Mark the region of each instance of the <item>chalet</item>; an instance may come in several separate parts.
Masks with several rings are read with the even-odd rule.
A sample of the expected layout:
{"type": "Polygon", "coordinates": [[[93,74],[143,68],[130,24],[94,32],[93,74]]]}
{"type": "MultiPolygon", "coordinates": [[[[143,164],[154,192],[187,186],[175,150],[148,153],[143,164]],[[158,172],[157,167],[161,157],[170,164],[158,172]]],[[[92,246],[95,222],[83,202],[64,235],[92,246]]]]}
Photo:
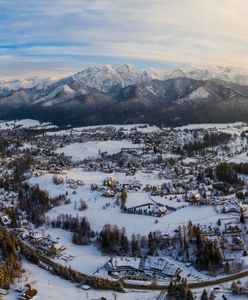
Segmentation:
{"type": "Polygon", "coordinates": [[[115,191],[111,189],[108,189],[104,191],[103,196],[108,197],[114,197],[115,195],[115,191]]]}
{"type": "Polygon", "coordinates": [[[140,189],[142,185],[139,181],[135,180],[136,181],[133,181],[131,185],[132,185],[133,189],[137,191],[138,190],[140,189]]]}
{"type": "Polygon", "coordinates": [[[90,186],[91,191],[95,191],[98,190],[98,185],[93,183],[92,185],[91,183],[91,188],[90,186]]]}
{"type": "Polygon", "coordinates": [[[241,205],[236,201],[231,201],[233,202],[229,202],[225,205],[224,205],[223,209],[223,213],[240,213],[241,207],[241,205]]]}
{"type": "Polygon", "coordinates": [[[84,184],[85,183],[81,180],[76,180],[76,184],[79,186],[83,186],[84,184]]]}
{"type": "Polygon", "coordinates": [[[209,225],[209,226],[204,225],[204,226],[201,227],[202,232],[207,236],[214,236],[216,233],[215,227],[214,229],[213,227],[209,225]]]}
{"type": "Polygon", "coordinates": [[[38,293],[36,289],[31,288],[31,287],[28,283],[26,286],[26,290],[25,288],[24,290],[18,297],[19,300],[29,300],[34,298],[37,294],[38,293]]]}
{"type": "Polygon", "coordinates": [[[11,221],[7,215],[5,215],[1,217],[1,223],[5,226],[7,226],[11,224],[11,221]]]}
{"type": "Polygon", "coordinates": [[[29,232],[29,236],[28,237],[31,242],[37,243],[42,241],[44,237],[43,235],[36,232],[29,232]]]}
{"type": "Polygon", "coordinates": [[[240,226],[239,225],[239,224],[238,224],[229,223],[225,224],[225,233],[230,234],[235,233],[239,233],[241,230],[240,226]]]}

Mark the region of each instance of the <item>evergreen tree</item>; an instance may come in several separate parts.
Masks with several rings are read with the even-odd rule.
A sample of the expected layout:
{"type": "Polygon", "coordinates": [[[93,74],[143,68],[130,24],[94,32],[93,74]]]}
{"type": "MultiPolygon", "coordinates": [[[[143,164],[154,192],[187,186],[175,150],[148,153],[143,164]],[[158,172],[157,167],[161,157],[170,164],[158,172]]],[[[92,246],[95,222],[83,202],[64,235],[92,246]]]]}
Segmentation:
{"type": "Polygon", "coordinates": [[[241,211],[240,216],[240,222],[241,224],[245,224],[246,223],[243,211],[241,211]]]}
{"type": "Polygon", "coordinates": [[[213,291],[210,293],[209,300],[215,300],[216,296],[215,298],[215,295],[213,291]]]}
{"type": "Polygon", "coordinates": [[[209,300],[208,294],[206,290],[204,289],[201,296],[201,300],[209,300]]]}

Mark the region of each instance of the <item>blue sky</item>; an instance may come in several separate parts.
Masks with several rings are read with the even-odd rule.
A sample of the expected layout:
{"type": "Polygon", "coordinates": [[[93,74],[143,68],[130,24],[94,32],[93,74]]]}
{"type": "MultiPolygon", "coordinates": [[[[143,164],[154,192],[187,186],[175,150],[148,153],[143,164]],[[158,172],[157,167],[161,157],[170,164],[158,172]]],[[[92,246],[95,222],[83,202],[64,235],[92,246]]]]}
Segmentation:
{"type": "Polygon", "coordinates": [[[128,63],[140,68],[150,68],[171,69],[184,64],[208,64],[229,65],[248,67],[247,57],[248,41],[248,4],[247,0],[131,0],[0,0],[0,77],[26,77],[35,75],[44,76],[62,76],[79,71],[91,64],[116,64],[128,63]]]}

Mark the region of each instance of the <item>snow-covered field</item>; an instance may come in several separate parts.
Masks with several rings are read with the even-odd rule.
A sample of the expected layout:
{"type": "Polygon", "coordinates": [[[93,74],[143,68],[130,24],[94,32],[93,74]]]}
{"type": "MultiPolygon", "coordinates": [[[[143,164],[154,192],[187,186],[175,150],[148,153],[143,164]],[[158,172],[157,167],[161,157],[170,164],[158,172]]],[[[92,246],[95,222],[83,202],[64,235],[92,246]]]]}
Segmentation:
{"type": "Polygon", "coordinates": [[[48,129],[57,128],[57,126],[53,125],[50,123],[41,122],[36,120],[30,119],[21,119],[23,120],[11,121],[0,121],[0,130],[12,129],[15,127],[27,128],[36,129],[48,129]]]}
{"type": "Polygon", "coordinates": [[[71,156],[75,161],[82,160],[89,158],[95,158],[100,156],[100,154],[106,152],[111,155],[112,154],[118,153],[120,152],[122,148],[137,148],[140,146],[136,144],[132,144],[130,141],[125,140],[121,141],[92,141],[84,143],[74,143],[64,147],[56,150],[57,153],[63,153],[67,156],[71,156]]]}
{"type": "Polygon", "coordinates": [[[247,163],[248,161],[248,157],[247,153],[242,153],[242,154],[235,156],[229,160],[230,162],[237,163],[247,163]]]}
{"type": "MultiPolygon", "coordinates": [[[[115,204],[115,199],[103,197],[100,192],[92,192],[89,185],[92,183],[101,183],[106,176],[106,174],[98,172],[88,172],[85,174],[78,169],[73,169],[67,176],[70,178],[80,179],[85,182],[85,186],[78,188],[75,195],[66,183],[56,186],[52,181],[52,175],[48,174],[38,178],[36,176],[30,180],[32,184],[38,183],[42,189],[48,190],[51,196],[59,195],[68,192],[72,203],[53,208],[46,215],[53,219],[60,214],[65,214],[69,212],[72,215],[86,216],[92,226],[93,230],[100,231],[105,224],[115,224],[121,228],[125,226],[128,237],[134,233],[147,235],[151,231],[161,230],[165,233],[172,233],[180,225],[187,224],[190,219],[192,222],[201,224],[210,223],[215,224],[219,218],[227,216],[218,213],[210,206],[203,207],[193,206],[187,206],[158,219],[158,223],[155,223],[155,218],[147,216],[129,214],[121,213],[120,207],[115,204]],[[85,200],[88,206],[87,211],[79,211],[74,209],[75,204],[81,199],[85,200]],[[110,203],[109,207],[105,207],[110,203]]],[[[129,206],[129,202],[133,206],[151,202],[146,193],[136,192],[128,193],[127,206],[129,206]]],[[[173,204],[173,202],[156,196],[155,200],[159,202],[159,198],[163,204],[173,204]]],[[[142,176],[140,176],[141,183],[151,182],[149,180],[142,182],[142,176]]],[[[186,203],[175,202],[177,204],[181,206],[186,203]]],[[[119,173],[121,179],[125,174],[119,173]]],[[[155,178],[156,182],[159,180],[155,178]]]]}
{"type": "Polygon", "coordinates": [[[246,124],[241,122],[240,122],[237,122],[233,123],[211,123],[195,124],[191,124],[183,126],[177,127],[177,129],[183,129],[181,130],[188,129],[210,129],[215,128],[219,130],[220,129],[224,129],[236,127],[243,126],[246,124]]]}
{"type": "Polygon", "coordinates": [[[79,246],[72,243],[72,236],[70,232],[60,229],[49,229],[45,231],[51,236],[53,240],[57,240],[61,244],[67,248],[62,252],[62,256],[56,260],[60,263],[72,267],[72,269],[88,274],[93,274],[98,268],[106,263],[111,257],[104,255],[99,251],[93,245],[85,246],[79,246]]]}

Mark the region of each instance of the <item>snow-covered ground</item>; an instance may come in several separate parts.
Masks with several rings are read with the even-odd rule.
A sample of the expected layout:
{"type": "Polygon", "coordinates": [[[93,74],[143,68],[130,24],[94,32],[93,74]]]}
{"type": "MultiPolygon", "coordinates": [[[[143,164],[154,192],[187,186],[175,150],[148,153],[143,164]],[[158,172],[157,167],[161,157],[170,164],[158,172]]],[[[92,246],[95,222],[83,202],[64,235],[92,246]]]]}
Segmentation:
{"type": "Polygon", "coordinates": [[[57,126],[53,125],[50,123],[46,122],[46,123],[31,119],[21,119],[23,120],[9,121],[0,121],[0,130],[12,129],[15,127],[27,128],[34,129],[44,129],[44,128],[48,129],[57,128],[57,126]]]}
{"type": "Polygon", "coordinates": [[[241,122],[240,122],[237,122],[233,123],[211,123],[195,124],[191,124],[183,126],[177,127],[177,129],[183,129],[181,130],[188,129],[213,129],[215,128],[219,130],[220,129],[224,129],[236,127],[243,126],[246,124],[241,122]]]}
{"type": "Polygon", "coordinates": [[[71,156],[75,161],[82,160],[89,158],[95,158],[100,156],[100,154],[106,152],[111,155],[112,154],[118,153],[120,152],[122,148],[137,148],[140,146],[137,144],[133,144],[129,141],[125,140],[121,141],[91,141],[84,143],[74,143],[64,147],[56,150],[56,153],[63,153],[67,156],[71,156]]]}
{"type": "MultiPolygon", "coordinates": [[[[190,219],[193,224],[211,225],[215,226],[217,221],[221,218],[230,218],[232,214],[222,214],[212,206],[196,206],[184,201],[184,194],[168,195],[164,197],[152,196],[142,190],[145,185],[159,186],[165,183],[174,183],[171,176],[161,179],[160,166],[156,169],[140,168],[134,176],[126,176],[125,173],[115,172],[108,174],[99,171],[87,172],[80,168],[70,169],[66,175],[57,175],[64,178],[64,183],[56,186],[53,182],[53,174],[47,173],[40,177],[33,176],[30,180],[30,184],[39,184],[40,188],[48,191],[51,196],[55,196],[68,193],[71,203],[56,207],[47,212],[46,216],[52,220],[61,214],[68,214],[74,216],[87,217],[94,231],[100,232],[105,224],[113,224],[126,229],[126,233],[129,238],[134,234],[147,235],[152,231],[158,230],[165,234],[173,234],[179,225],[186,225],[190,219]],[[101,185],[106,177],[112,177],[121,184],[130,184],[135,181],[139,181],[143,187],[138,191],[127,191],[127,199],[126,208],[146,204],[155,201],[175,209],[169,209],[167,214],[160,218],[135,214],[122,213],[116,197],[110,198],[103,197],[101,190],[91,192],[90,185],[94,184],[101,185]],[[67,179],[80,180],[84,182],[84,186],[72,187],[67,179]],[[78,210],[80,200],[84,200],[88,208],[82,212],[78,210]]],[[[143,145],[134,144],[129,140],[90,141],[83,143],[74,143],[78,141],[77,136],[87,133],[87,135],[104,132],[106,126],[89,126],[47,133],[51,135],[69,135],[76,136],[70,144],[56,150],[56,152],[71,156],[74,161],[82,161],[83,159],[100,157],[100,154],[105,152],[112,154],[120,152],[122,148],[137,148],[143,145]]],[[[51,235],[53,240],[57,240],[67,248],[57,260],[61,263],[84,273],[92,274],[111,258],[101,253],[93,243],[89,246],[78,246],[72,243],[72,233],[59,229],[52,229],[44,225],[40,230],[51,235]]],[[[244,153],[246,144],[241,135],[242,131],[248,129],[247,125],[240,123],[232,124],[197,124],[180,127],[175,135],[178,144],[183,145],[192,139],[192,133],[183,131],[185,129],[193,129],[197,128],[210,129],[217,128],[213,132],[224,132],[232,134],[227,151],[220,146],[216,158],[225,157],[228,161],[245,162],[248,156],[244,153]]],[[[105,295],[96,291],[82,292],[69,283],[63,286],[66,299],[95,299],[105,295]],[[72,290],[69,298],[67,295],[70,285],[72,290]]],[[[189,281],[199,281],[208,278],[206,274],[198,272],[192,267],[186,267],[184,263],[176,262],[182,270],[181,275],[187,277],[189,281]]],[[[53,280],[55,286],[59,286],[63,280],[52,276],[53,279],[38,279],[37,288],[40,283],[41,292],[37,299],[61,299],[62,290],[57,292],[52,288],[51,292],[52,298],[48,298],[43,292],[42,285],[53,280]]],[[[105,292],[108,299],[133,299],[154,299],[158,293],[132,293],[122,295],[116,294],[118,298],[114,298],[113,292],[105,292]]],[[[116,125],[112,127],[116,130],[124,127],[124,132],[130,133],[132,128],[147,133],[161,130],[155,126],[143,126],[138,125],[116,125]]],[[[201,163],[197,156],[184,158],[182,166],[201,163]]],[[[17,124],[23,126],[42,126],[33,121],[23,120],[17,124]]],[[[162,158],[176,157],[179,155],[171,154],[172,150],[162,153],[162,158]]],[[[151,154],[143,155],[143,159],[148,160],[152,158],[151,154]]],[[[27,264],[28,270],[33,273],[34,266],[27,264]]],[[[22,148],[30,148],[31,144],[25,143],[22,148]]],[[[42,277],[43,271],[39,269],[35,270],[42,277]]],[[[0,122],[0,129],[5,124],[0,122]]],[[[232,299],[229,294],[227,298],[232,299]]],[[[200,133],[200,138],[204,135],[200,133]]],[[[74,164],[79,166],[83,164],[74,164]]]]}
{"type": "Polygon", "coordinates": [[[229,161],[235,163],[247,163],[248,161],[248,156],[246,152],[241,154],[240,154],[231,158],[229,161]]]}
{"type": "MultiPolygon", "coordinates": [[[[160,292],[150,291],[146,292],[138,291],[128,291],[128,293],[119,293],[111,291],[95,290],[91,289],[87,291],[82,290],[78,288],[74,284],[59,277],[55,276],[44,270],[34,265],[27,262],[24,262],[23,266],[26,271],[23,275],[21,281],[18,282],[18,286],[22,286],[28,283],[32,284],[32,287],[38,290],[38,293],[34,300],[83,300],[87,299],[92,300],[101,299],[102,296],[109,300],[138,300],[141,298],[145,300],[155,300],[158,296],[160,292]]],[[[18,293],[14,291],[14,287],[10,291],[9,295],[5,296],[3,300],[17,300],[18,293]]]]}
{"type": "MultiPolygon", "coordinates": [[[[106,198],[102,196],[100,192],[92,192],[90,189],[90,183],[101,183],[106,176],[106,174],[98,172],[88,172],[85,174],[78,169],[73,169],[67,176],[70,178],[83,180],[86,186],[80,187],[76,190],[76,194],[73,193],[74,190],[70,189],[66,183],[59,185],[52,184],[52,174],[48,174],[41,177],[34,177],[30,180],[33,185],[39,183],[41,188],[46,190],[53,196],[64,194],[68,191],[72,203],[53,208],[46,214],[51,218],[55,218],[60,214],[65,214],[69,212],[72,215],[86,216],[92,226],[93,230],[100,231],[105,224],[115,224],[120,228],[125,227],[129,237],[134,233],[146,235],[151,231],[161,230],[165,233],[172,233],[180,225],[187,224],[190,219],[194,223],[204,224],[209,223],[215,224],[220,217],[225,218],[226,216],[216,212],[212,207],[208,206],[204,207],[192,206],[187,206],[158,219],[158,223],[155,223],[155,218],[147,216],[121,213],[120,208],[115,202],[115,198],[106,198]],[[79,211],[74,209],[75,204],[81,199],[85,200],[89,208],[84,211],[79,211]]],[[[129,207],[129,199],[132,207],[133,206],[149,202],[149,198],[146,193],[136,192],[128,193],[127,204],[129,207]]],[[[166,204],[172,204],[173,202],[164,198],[156,197],[156,201],[166,204]]],[[[142,181],[141,175],[139,178],[142,184],[147,182],[151,184],[149,179],[142,181]]],[[[180,206],[187,203],[174,202],[180,206]]],[[[125,174],[119,173],[121,179],[125,174]]],[[[155,179],[156,183],[160,180],[155,179]]]]}
{"type": "Polygon", "coordinates": [[[106,261],[110,259],[110,257],[102,254],[100,251],[98,251],[94,245],[84,246],[79,246],[72,243],[72,236],[70,232],[60,229],[54,228],[56,229],[47,229],[46,232],[51,236],[53,240],[57,240],[60,244],[66,247],[65,251],[62,252],[62,256],[56,260],[61,264],[73,267],[71,269],[77,270],[83,273],[89,274],[93,274],[99,267],[106,263],[106,261]]]}

